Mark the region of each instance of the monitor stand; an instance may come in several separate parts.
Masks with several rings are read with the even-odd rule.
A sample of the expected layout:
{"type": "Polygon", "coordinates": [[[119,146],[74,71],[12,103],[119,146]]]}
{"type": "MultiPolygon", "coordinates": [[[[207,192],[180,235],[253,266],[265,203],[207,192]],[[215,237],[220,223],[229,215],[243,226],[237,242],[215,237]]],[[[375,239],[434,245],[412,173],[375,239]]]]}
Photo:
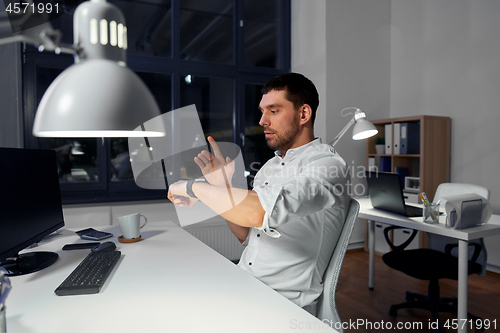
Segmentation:
{"type": "Polygon", "coordinates": [[[19,254],[15,257],[7,259],[1,262],[0,261],[0,266],[5,269],[8,273],[5,274],[8,276],[14,276],[27,274],[35,272],[43,269],[48,267],[53,264],[58,260],[59,255],[54,252],[28,252],[30,253],[19,254]]]}

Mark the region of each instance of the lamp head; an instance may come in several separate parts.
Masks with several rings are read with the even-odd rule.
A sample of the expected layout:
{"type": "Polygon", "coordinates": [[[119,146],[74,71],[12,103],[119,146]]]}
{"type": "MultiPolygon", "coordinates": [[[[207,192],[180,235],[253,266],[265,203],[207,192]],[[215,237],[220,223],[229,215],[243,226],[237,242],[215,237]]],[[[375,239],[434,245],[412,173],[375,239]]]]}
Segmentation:
{"type": "Polygon", "coordinates": [[[57,77],[43,96],[36,114],[33,130],[33,135],[41,137],[123,137],[140,136],[145,137],[164,136],[164,130],[138,132],[133,130],[143,123],[161,114],[158,105],[149,90],[137,75],[126,66],[127,30],[123,14],[117,7],[102,0],[91,0],[80,4],[74,12],[74,41],[77,52],[75,63],[57,77]]]}
{"type": "Polygon", "coordinates": [[[368,138],[377,135],[378,131],[374,125],[366,119],[366,115],[361,109],[357,109],[354,114],[355,124],[353,128],[352,139],[355,140],[360,140],[368,138]]]}
{"type": "Polygon", "coordinates": [[[337,135],[330,145],[334,147],[352,125],[354,125],[352,137],[354,140],[358,140],[365,139],[374,135],[378,133],[378,131],[373,124],[366,120],[366,114],[358,108],[350,107],[342,109],[341,114],[344,116],[343,112],[350,109],[355,109],[354,115],[342,130],[337,135]]]}

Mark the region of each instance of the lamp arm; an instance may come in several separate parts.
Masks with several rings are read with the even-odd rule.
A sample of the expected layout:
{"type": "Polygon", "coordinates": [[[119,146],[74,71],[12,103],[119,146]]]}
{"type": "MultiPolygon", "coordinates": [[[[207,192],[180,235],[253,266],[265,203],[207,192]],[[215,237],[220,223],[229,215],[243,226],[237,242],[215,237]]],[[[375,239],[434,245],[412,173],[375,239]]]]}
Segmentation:
{"type": "MultiPolygon", "coordinates": [[[[78,48],[72,45],[60,43],[60,41],[62,34],[59,30],[54,30],[49,21],[45,23],[17,33],[12,33],[9,17],[5,11],[0,14],[0,45],[15,42],[21,42],[38,47],[39,51],[53,51],[58,54],[61,53],[73,54],[77,53],[78,48]]],[[[25,20],[27,18],[21,17],[25,20]]],[[[27,17],[29,14],[24,15],[27,17]]]]}
{"type": "Polygon", "coordinates": [[[339,133],[335,138],[330,144],[333,148],[342,137],[349,129],[355,122],[354,116],[339,133]]]}

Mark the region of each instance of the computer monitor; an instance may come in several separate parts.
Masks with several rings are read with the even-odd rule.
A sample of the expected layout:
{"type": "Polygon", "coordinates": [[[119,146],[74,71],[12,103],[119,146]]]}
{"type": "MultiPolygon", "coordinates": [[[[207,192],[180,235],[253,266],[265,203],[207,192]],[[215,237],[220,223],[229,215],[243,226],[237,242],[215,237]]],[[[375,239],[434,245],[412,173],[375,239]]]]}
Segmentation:
{"type": "Polygon", "coordinates": [[[30,252],[19,254],[20,251],[38,242],[64,225],[55,150],[47,150],[5,148],[0,148],[0,265],[7,271],[7,275],[20,275],[38,271],[51,265],[58,260],[58,254],[53,252],[30,252]]]}

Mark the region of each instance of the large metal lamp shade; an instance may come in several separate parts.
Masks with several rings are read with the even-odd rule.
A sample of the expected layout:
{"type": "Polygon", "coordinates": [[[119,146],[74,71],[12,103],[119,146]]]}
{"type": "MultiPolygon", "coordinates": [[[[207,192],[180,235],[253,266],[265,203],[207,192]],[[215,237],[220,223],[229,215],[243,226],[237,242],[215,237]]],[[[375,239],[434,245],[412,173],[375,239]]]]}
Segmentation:
{"type": "Polygon", "coordinates": [[[127,67],[118,65],[115,61],[103,59],[94,59],[74,64],[58,76],[50,86],[44,95],[37,111],[33,129],[33,135],[41,137],[119,137],[142,136],[162,136],[163,132],[138,132],[133,130],[139,125],[159,115],[160,111],[155,100],[149,90],[136,74],[127,67]]]}

